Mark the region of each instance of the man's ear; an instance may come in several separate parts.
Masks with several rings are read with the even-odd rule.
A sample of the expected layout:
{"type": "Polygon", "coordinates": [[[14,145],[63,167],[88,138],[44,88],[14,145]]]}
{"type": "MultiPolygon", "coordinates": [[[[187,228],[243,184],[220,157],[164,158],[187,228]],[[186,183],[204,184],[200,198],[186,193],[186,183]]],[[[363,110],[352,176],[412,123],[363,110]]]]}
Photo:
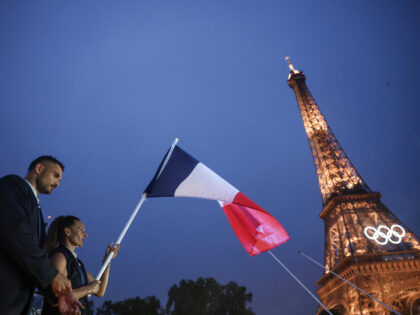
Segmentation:
{"type": "Polygon", "coordinates": [[[34,168],[34,170],[35,174],[39,175],[43,169],[44,167],[44,166],[43,162],[39,162],[41,163],[37,163],[34,168]]]}

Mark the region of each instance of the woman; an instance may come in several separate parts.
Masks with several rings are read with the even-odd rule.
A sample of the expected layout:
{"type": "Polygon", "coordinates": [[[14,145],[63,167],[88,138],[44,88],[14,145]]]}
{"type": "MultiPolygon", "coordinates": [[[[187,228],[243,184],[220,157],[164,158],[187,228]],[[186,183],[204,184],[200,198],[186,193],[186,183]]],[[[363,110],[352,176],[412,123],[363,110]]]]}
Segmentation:
{"type": "MultiPolygon", "coordinates": [[[[93,294],[99,297],[104,295],[107,286],[109,275],[110,265],[109,263],[100,280],[95,280],[90,273],[86,271],[83,264],[74,252],[76,247],[82,247],[84,240],[87,236],[84,225],[79,218],[72,216],[59,216],[51,224],[48,230],[48,236],[45,248],[57,270],[65,275],[71,282],[73,290],[72,291],[76,298],[85,306],[88,299],[87,295],[93,294]]],[[[44,304],[42,312],[43,315],[60,314],[57,305],[57,301],[51,291],[47,290],[48,291],[44,300],[44,304]]],[[[115,252],[113,258],[119,249],[119,245],[113,247],[111,242],[107,247],[103,263],[111,251],[115,252]]]]}

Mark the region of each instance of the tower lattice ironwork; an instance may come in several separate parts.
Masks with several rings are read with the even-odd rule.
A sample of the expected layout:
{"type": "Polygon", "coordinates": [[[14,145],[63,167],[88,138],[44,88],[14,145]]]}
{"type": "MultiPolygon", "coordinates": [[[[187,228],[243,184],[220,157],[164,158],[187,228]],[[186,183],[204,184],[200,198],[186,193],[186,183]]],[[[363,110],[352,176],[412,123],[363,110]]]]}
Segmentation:
{"type": "MultiPolygon", "coordinates": [[[[358,173],[337,140],[306,85],[304,73],[295,69],[288,58],[290,72],[288,83],[295,93],[301,115],[312,153],[322,198],[323,209],[319,215],[325,222],[325,266],[366,291],[402,314],[420,314],[420,239],[381,202],[379,193],[372,191],[358,173]]],[[[318,282],[319,287],[318,291],[321,301],[337,314],[390,314],[388,310],[378,303],[331,274],[326,272],[318,282]]],[[[323,313],[319,308],[318,313],[323,313]]]]}

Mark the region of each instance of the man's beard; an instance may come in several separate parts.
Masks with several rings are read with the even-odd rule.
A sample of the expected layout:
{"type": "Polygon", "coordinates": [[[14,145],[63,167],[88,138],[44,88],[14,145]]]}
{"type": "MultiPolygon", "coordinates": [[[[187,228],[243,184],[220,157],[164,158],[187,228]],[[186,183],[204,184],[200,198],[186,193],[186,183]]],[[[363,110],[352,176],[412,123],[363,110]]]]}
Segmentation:
{"type": "Polygon", "coordinates": [[[49,185],[44,184],[40,178],[38,178],[36,179],[36,183],[38,190],[38,192],[41,194],[51,194],[52,190],[49,190],[48,187],[49,185]]]}

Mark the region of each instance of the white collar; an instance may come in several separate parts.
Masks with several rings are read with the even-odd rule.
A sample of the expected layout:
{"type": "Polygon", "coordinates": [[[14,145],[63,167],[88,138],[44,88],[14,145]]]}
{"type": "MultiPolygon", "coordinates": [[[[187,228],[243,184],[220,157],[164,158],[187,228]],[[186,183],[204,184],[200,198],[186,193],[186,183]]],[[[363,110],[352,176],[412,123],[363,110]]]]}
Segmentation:
{"type": "Polygon", "coordinates": [[[39,205],[39,197],[38,199],[37,193],[35,189],[29,181],[24,178],[24,179],[28,184],[32,190],[36,199],[39,205]]]}
{"type": "Polygon", "coordinates": [[[75,258],[77,258],[77,254],[73,251],[69,249],[69,251],[73,254],[75,258]]]}

